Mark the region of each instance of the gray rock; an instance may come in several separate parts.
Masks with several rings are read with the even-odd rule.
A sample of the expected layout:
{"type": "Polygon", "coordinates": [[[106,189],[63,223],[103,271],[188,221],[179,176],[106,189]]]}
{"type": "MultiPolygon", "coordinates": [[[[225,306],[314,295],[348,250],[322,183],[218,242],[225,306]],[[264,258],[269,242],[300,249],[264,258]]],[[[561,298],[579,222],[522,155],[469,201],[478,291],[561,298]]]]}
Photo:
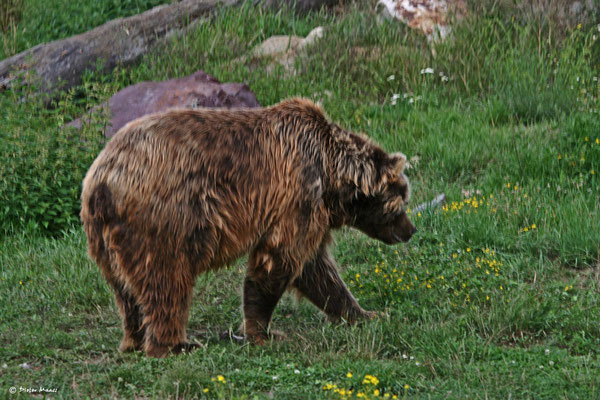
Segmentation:
{"type": "Polygon", "coordinates": [[[109,71],[118,65],[126,65],[134,63],[144,54],[155,47],[158,43],[175,34],[184,30],[196,21],[209,17],[212,12],[219,7],[234,6],[240,4],[241,0],[185,0],[174,4],[158,6],[141,14],[126,18],[115,19],[87,32],[64,39],[38,45],[32,48],[0,62],[0,88],[9,86],[14,79],[20,76],[35,75],[40,84],[40,91],[50,93],[57,89],[67,89],[80,84],[83,72],[87,69],[95,69],[101,59],[104,72],[109,71]]]}
{"type": "MultiPolygon", "coordinates": [[[[199,71],[189,76],[160,82],[143,82],[133,85],[121,90],[111,97],[108,103],[108,107],[111,119],[105,131],[106,137],[111,137],[123,126],[129,122],[145,115],[154,113],[177,107],[195,108],[200,107],[223,107],[227,108],[250,107],[260,107],[258,101],[247,85],[239,83],[221,83],[215,78],[201,71],[199,71]]],[[[79,128],[88,117],[84,116],[71,122],[67,126],[79,128]]],[[[106,104],[99,106],[106,108],[106,104]]]]}
{"type": "MultiPolygon", "coordinates": [[[[276,62],[282,65],[287,72],[295,73],[294,65],[296,56],[302,52],[307,48],[323,37],[325,28],[321,27],[316,27],[308,34],[306,38],[302,38],[294,35],[289,36],[283,35],[272,36],[254,48],[251,53],[252,58],[270,57],[276,62]]],[[[267,67],[266,73],[271,73],[274,68],[274,63],[267,67]]],[[[243,57],[238,61],[245,62],[247,58],[243,57]]]]}

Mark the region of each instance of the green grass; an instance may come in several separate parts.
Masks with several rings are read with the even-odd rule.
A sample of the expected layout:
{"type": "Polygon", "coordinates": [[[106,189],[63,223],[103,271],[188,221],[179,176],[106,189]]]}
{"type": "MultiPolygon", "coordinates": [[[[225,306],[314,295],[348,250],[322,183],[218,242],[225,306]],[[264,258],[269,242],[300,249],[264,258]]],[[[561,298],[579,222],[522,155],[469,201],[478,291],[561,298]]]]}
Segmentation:
{"type": "MultiPolygon", "coordinates": [[[[365,308],[386,312],[386,316],[358,327],[333,326],[310,304],[285,296],[274,314],[274,327],[287,333],[287,339],[261,348],[220,339],[220,332],[239,327],[244,261],[198,277],[188,328],[189,336],[202,347],[191,354],[159,360],[145,358],[141,353],[123,354],[116,351],[122,335],[117,309],[107,284],[86,254],[85,236],[78,224],[56,226],[48,237],[36,215],[24,219],[24,224],[5,232],[0,247],[0,389],[6,394],[11,386],[57,388],[56,398],[118,397],[187,398],[340,398],[352,396],[413,398],[600,398],[600,303],[600,188],[600,132],[598,66],[598,32],[577,29],[556,40],[539,42],[535,23],[503,22],[495,17],[483,17],[455,30],[455,41],[439,46],[433,58],[425,39],[397,23],[378,23],[370,11],[351,6],[339,15],[313,14],[304,17],[252,8],[223,12],[184,37],[172,41],[137,65],[103,77],[87,76],[87,86],[65,97],[53,111],[36,111],[34,103],[18,103],[18,94],[1,94],[4,129],[11,133],[12,147],[34,136],[39,144],[64,123],[126,85],[143,80],[184,76],[201,68],[224,82],[240,81],[249,85],[264,106],[295,95],[321,99],[328,114],[343,126],[368,134],[390,151],[402,151],[411,158],[412,206],[443,192],[448,196],[447,206],[412,216],[420,231],[409,244],[387,247],[349,228],[338,233],[333,251],[348,285],[365,308]],[[327,26],[326,37],[297,60],[295,76],[278,67],[266,75],[267,60],[239,61],[255,45],[275,33],[305,35],[317,25],[327,26]],[[427,67],[434,68],[434,74],[420,74],[427,67]]],[[[38,171],[61,160],[84,172],[89,149],[68,157],[39,155],[38,171]]],[[[81,134],[90,141],[100,132],[101,116],[81,134]]],[[[51,193],[55,193],[56,179],[45,181],[51,193]]]]}

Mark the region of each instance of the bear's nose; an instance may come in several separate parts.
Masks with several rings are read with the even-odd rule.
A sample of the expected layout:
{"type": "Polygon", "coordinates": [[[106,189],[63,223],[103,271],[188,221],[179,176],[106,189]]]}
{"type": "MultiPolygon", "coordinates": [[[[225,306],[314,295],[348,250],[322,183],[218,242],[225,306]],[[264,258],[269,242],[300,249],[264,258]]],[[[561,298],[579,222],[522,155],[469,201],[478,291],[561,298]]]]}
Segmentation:
{"type": "Polygon", "coordinates": [[[411,234],[412,235],[413,235],[417,232],[417,228],[415,227],[413,227],[411,234]]]}

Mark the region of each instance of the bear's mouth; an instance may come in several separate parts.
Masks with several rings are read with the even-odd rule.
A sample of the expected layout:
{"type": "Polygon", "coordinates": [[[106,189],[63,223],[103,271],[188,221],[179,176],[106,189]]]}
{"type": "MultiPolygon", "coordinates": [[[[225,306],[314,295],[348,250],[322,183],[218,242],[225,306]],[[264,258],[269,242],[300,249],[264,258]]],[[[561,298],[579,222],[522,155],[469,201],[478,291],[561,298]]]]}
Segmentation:
{"type": "Polygon", "coordinates": [[[392,237],[394,241],[394,243],[392,244],[398,243],[402,241],[406,241],[397,234],[398,233],[392,232],[392,237]]]}
{"type": "Polygon", "coordinates": [[[382,241],[388,245],[393,245],[397,244],[401,242],[407,242],[410,238],[411,237],[405,238],[400,235],[393,231],[392,231],[384,238],[380,238],[382,241]]]}
{"type": "Polygon", "coordinates": [[[392,230],[391,236],[393,240],[391,244],[396,244],[400,242],[408,242],[411,238],[413,233],[409,234],[400,235],[393,231],[392,230]]]}

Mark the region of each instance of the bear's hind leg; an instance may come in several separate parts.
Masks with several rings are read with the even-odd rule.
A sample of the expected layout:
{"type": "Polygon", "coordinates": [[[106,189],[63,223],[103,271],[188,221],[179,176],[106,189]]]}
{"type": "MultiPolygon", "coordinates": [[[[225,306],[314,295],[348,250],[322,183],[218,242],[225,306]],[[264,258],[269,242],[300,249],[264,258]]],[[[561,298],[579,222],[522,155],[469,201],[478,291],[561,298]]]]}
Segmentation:
{"type": "Polygon", "coordinates": [[[143,316],[141,308],[136,302],[134,298],[128,290],[120,283],[110,283],[114,290],[116,302],[122,317],[124,336],[118,350],[124,352],[136,350],[141,350],[144,342],[145,330],[142,325],[143,316]]]}
{"type": "Polygon", "coordinates": [[[135,350],[141,350],[144,340],[144,330],[142,324],[143,315],[140,307],[131,293],[120,279],[115,272],[120,270],[116,260],[114,251],[108,250],[103,245],[101,252],[92,253],[98,264],[103,275],[106,279],[114,293],[116,302],[122,319],[122,324],[124,335],[119,348],[123,352],[135,350]]]}
{"type": "Polygon", "coordinates": [[[363,310],[345,285],[337,270],[335,262],[324,246],[319,251],[314,259],[304,264],[302,272],[300,276],[293,281],[292,287],[297,290],[299,294],[307,298],[320,309],[324,311],[330,320],[336,323],[343,319],[351,324],[356,322],[361,319],[369,319],[373,317],[374,313],[363,310]]]}
{"type": "Polygon", "coordinates": [[[290,282],[293,272],[292,263],[286,262],[278,251],[267,252],[256,249],[250,257],[248,273],[244,281],[243,291],[244,331],[246,337],[249,341],[261,345],[274,336],[269,330],[269,326],[274,309],[290,282]]]}
{"type": "Polygon", "coordinates": [[[128,281],[135,285],[137,299],[143,311],[142,328],[145,334],[143,348],[148,357],[164,357],[170,353],[177,354],[183,351],[188,351],[195,347],[187,342],[186,327],[194,282],[190,266],[185,256],[181,255],[169,257],[166,253],[151,252],[146,254],[145,264],[139,271],[138,275],[134,274],[128,277],[128,281]]]}

